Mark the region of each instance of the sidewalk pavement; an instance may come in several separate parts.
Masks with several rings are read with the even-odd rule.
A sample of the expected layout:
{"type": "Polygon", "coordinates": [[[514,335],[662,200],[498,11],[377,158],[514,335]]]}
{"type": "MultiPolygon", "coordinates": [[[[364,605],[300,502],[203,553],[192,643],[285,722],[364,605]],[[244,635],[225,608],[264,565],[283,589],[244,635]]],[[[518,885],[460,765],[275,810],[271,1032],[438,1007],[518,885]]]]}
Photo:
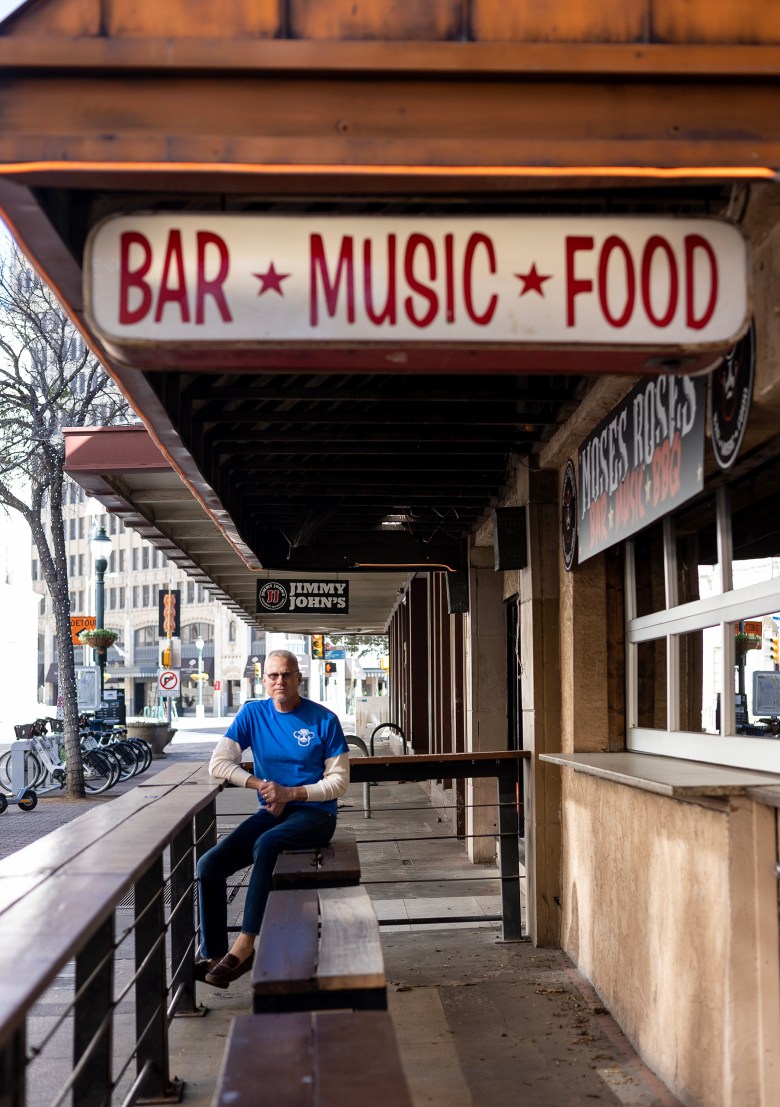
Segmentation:
{"type": "MultiPolygon", "coordinates": [[[[489,918],[500,909],[496,866],[473,866],[467,861],[462,843],[448,834],[419,784],[372,785],[372,818],[364,819],[361,785],[353,785],[340,805],[339,822],[357,830],[363,876],[380,918],[394,923],[382,926],[389,1004],[415,1107],[484,1107],[499,1102],[537,1107],[677,1107],[679,1103],[639,1059],[594,992],[562,951],[536,949],[528,942],[502,943],[499,924],[489,918]],[[449,916],[482,916],[478,924],[447,923],[449,916]],[[420,916],[443,920],[435,924],[420,924],[420,916]]],[[[174,1019],[171,1030],[170,1072],[185,1081],[184,1102],[191,1107],[210,1107],[231,1018],[251,1010],[249,977],[243,977],[224,992],[199,984],[198,1000],[207,1010],[207,1018],[174,1019]]],[[[42,798],[34,812],[26,813],[11,807],[0,819],[0,857],[135,785],[132,780],[86,802],[72,803],[54,794],[42,798]]],[[[199,725],[186,725],[145,776],[177,760],[206,760],[213,741],[225,731],[220,721],[198,720],[199,725]]],[[[227,788],[218,799],[218,833],[226,833],[254,808],[255,798],[250,792],[227,788]]],[[[239,925],[247,873],[237,875],[230,921],[239,925]]],[[[49,993],[31,1016],[31,1038],[53,1004],[49,993]]],[[[55,1063],[41,1078],[56,1087],[55,1063]]]]}

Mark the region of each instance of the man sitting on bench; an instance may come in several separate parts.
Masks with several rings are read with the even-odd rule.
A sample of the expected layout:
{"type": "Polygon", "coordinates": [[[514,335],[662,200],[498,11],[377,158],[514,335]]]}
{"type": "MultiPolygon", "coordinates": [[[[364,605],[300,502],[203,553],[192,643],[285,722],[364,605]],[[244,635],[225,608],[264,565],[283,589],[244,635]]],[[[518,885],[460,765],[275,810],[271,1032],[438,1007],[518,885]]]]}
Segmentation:
{"type": "Polygon", "coordinates": [[[213,752],[209,768],[212,775],[257,791],[260,809],[200,858],[198,868],[202,960],[196,963],[196,978],[222,989],[252,968],[254,944],[272,885],[272,872],[280,851],[326,846],[336,827],[337,798],[346,792],[349,780],[348,748],[339,720],[331,710],[298,695],[302,679],[295,654],[277,649],[266,657],[264,680],[269,699],[246,702],[213,752]],[[252,864],[240,933],[228,952],[227,928],[227,877],[252,864]],[[241,753],[251,747],[254,760],[253,774],[241,766],[241,753]]]}

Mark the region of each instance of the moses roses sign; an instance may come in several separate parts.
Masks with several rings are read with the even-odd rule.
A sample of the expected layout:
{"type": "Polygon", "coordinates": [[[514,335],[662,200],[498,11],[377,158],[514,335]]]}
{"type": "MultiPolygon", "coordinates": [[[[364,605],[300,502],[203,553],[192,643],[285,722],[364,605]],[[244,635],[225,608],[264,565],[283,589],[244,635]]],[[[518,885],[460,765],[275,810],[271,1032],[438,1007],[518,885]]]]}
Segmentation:
{"type": "Polygon", "coordinates": [[[748,299],[746,243],[737,228],[715,220],[658,218],[332,217],[167,214],[111,217],[91,231],[85,267],[86,298],[92,326],[114,345],[281,344],[424,344],[522,346],[706,347],[734,339],[745,327],[748,299]]]}

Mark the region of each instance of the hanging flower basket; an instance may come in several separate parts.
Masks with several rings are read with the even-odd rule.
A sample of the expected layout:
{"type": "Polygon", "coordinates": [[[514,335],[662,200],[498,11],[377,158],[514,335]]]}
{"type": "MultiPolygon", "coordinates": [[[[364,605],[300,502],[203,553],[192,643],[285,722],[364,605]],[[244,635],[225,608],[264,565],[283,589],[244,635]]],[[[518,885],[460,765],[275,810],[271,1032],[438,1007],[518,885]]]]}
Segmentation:
{"type": "Polygon", "coordinates": [[[120,636],[119,632],[113,630],[102,628],[95,628],[82,630],[78,636],[80,641],[94,649],[102,650],[110,648],[118,640],[120,636]]]}
{"type": "Polygon", "coordinates": [[[746,653],[750,650],[759,648],[761,644],[761,637],[740,632],[735,635],[735,646],[736,656],[738,661],[744,661],[746,653]]]}

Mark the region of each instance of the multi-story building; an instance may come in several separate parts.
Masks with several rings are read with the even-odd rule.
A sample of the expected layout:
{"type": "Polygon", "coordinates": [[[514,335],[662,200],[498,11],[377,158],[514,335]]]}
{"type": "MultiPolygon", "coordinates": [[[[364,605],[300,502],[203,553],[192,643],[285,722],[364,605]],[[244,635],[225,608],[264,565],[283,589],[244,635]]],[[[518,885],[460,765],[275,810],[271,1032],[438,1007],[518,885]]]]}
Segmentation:
{"type": "MultiPolygon", "coordinates": [[[[102,513],[101,506],[76,485],[66,481],[64,496],[64,519],[71,615],[95,614],[96,580],[88,542],[95,529],[103,526],[113,542],[104,582],[105,625],[119,633],[119,639],[107,654],[106,687],[123,689],[129,715],[159,704],[157,683],[160,643],[158,632],[158,596],[170,586],[180,591],[182,692],[177,706],[180,713],[194,713],[199,698],[198,684],[187,676],[198,672],[199,662],[196,640],[203,639],[202,666],[209,679],[202,682],[202,701],[206,715],[233,714],[244,700],[260,693],[254,670],[265,654],[264,633],[248,625],[210,595],[204,586],[186,577],[164,554],[131,530],[126,530],[117,518],[102,513]]],[[[43,580],[37,550],[32,546],[32,586],[41,596],[38,624],[38,693],[40,701],[54,706],[58,700],[57,649],[52,605],[43,580]]],[[[92,664],[87,647],[75,646],[76,665],[92,664]]]]}

